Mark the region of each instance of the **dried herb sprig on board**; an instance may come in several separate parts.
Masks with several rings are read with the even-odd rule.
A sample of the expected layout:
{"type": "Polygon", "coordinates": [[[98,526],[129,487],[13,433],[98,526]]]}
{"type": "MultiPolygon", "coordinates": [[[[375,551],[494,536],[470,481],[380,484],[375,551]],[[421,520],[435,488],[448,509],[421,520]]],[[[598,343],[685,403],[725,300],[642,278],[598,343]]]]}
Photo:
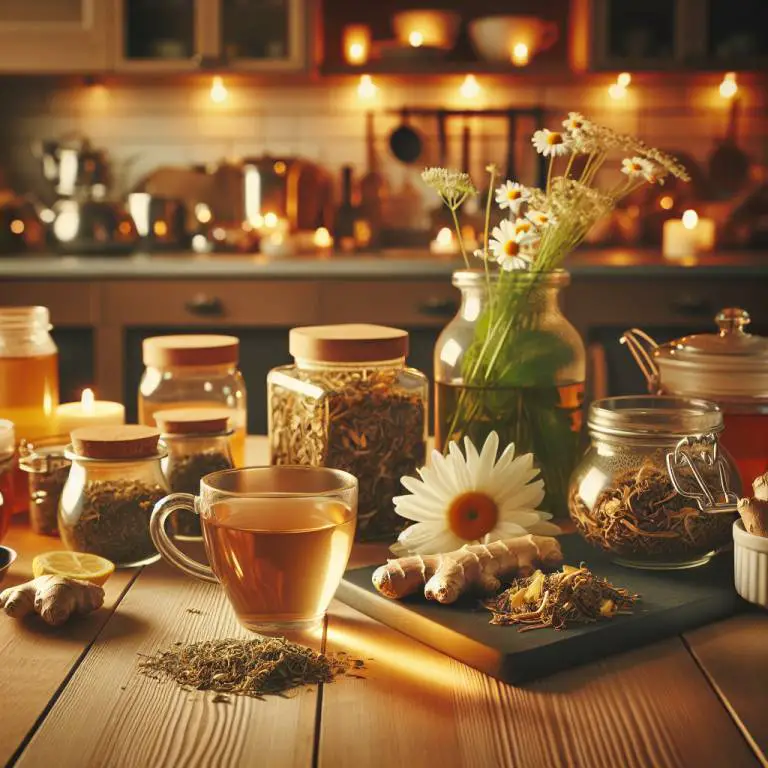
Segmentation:
{"type": "Polygon", "coordinates": [[[567,565],[560,571],[549,574],[537,571],[529,577],[515,580],[508,589],[483,604],[493,613],[491,624],[502,625],[521,624],[521,631],[550,627],[559,630],[565,629],[572,624],[591,623],[617,615],[630,613],[639,596],[595,576],[583,563],[579,568],[567,565]]]}
{"type": "Polygon", "coordinates": [[[205,641],[190,644],[176,643],[168,649],[146,658],[138,664],[140,671],[150,677],[170,678],[183,687],[240,695],[261,699],[268,695],[280,695],[306,685],[332,682],[338,675],[345,674],[350,669],[364,669],[363,661],[349,658],[344,653],[322,654],[282,638],[263,638],[251,640],[228,639],[205,641]]]}

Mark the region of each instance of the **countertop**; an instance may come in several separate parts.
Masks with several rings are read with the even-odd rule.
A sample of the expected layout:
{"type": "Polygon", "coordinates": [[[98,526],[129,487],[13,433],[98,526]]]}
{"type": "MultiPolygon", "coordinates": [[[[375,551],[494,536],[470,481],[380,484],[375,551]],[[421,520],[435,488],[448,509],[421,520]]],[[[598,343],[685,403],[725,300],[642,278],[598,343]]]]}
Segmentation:
{"type": "MultiPolygon", "coordinates": [[[[3,649],[0,682],[5,704],[0,732],[0,763],[24,768],[48,765],[77,768],[213,765],[346,768],[511,766],[559,766],[683,768],[687,766],[758,766],[768,761],[768,668],[764,659],[768,614],[749,610],[726,620],[520,686],[502,684],[334,600],[321,636],[306,641],[365,660],[365,668],[356,676],[302,691],[289,698],[220,700],[208,693],[144,677],[136,670],[142,654],[151,655],[179,641],[250,636],[236,622],[219,586],[194,580],[161,562],[143,568],[118,570],[107,583],[104,608],[59,629],[0,616],[0,645],[3,649]]],[[[29,579],[34,554],[62,546],[58,540],[39,536],[15,520],[5,542],[20,553],[3,587],[29,579]]],[[[250,461],[262,462],[266,440],[249,439],[250,461]]],[[[383,557],[364,544],[353,555],[358,564],[383,557]]]]}
{"type": "MultiPolygon", "coordinates": [[[[152,255],[136,254],[129,256],[65,256],[46,254],[0,257],[0,279],[32,280],[135,279],[193,279],[197,278],[228,279],[234,278],[308,280],[323,279],[423,279],[446,278],[463,264],[460,260],[427,254],[421,249],[324,257],[304,256],[282,259],[271,259],[261,255],[248,255],[172,253],[152,255]]],[[[679,276],[768,277],[768,252],[737,251],[687,260],[664,260],[657,251],[632,249],[591,249],[583,248],[571,256],[566,265],[573,276],[614,277],[619,276],[679,276]]]]}

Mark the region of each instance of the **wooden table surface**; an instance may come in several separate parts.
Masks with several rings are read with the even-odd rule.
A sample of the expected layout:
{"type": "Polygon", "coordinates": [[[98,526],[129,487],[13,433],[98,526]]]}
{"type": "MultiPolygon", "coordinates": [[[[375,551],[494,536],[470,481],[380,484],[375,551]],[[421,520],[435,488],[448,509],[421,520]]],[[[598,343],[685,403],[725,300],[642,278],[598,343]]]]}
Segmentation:
{"type": "MultiPolygon", "coordinates": [[[[331,650],[342,649],[368,660],[364,679],[347,678],[285,698],[256,699],[234,698],[228,703],[214,703],[212,693],[186,691],[137,674],[138,653],[150,654],[177,641],[249,635],[236,621],[219,587],[189,578],[162,562],[140,569],[119,571],[107,582],[105,608],[57,630],[0,616],[0,763],[28,767],[259,766],[429,768],[519,766],[607,768],[684,766],[730,768],[768,764],[768,615],[757,610],[651,645],[519,687],[502,684],[335,601],[318,642],[331,650]]],[[[13,525],[5,542],[21,554],[2,587],[31,578],[31,560],[37,552],[60,548],[59,540],[36,536],[21,524],[13,525]]],[[[259,459],[264,443],[250,441],[251,459],[259,459]]],[[[357,559],[371,554],[359,549],[357,559]]]]}

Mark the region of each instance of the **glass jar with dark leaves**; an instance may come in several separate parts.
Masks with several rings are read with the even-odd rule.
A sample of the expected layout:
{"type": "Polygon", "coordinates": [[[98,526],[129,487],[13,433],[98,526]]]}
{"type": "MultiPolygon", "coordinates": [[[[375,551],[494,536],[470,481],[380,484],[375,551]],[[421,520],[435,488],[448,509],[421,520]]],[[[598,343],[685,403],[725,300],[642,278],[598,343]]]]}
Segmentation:
{"type": "Polygon", "coordinates": [[[734,460],[718,442],[723,428],[723,415],[718,406],[708,401],[661,396],[612,397],[596,401],[589,408],[588,424],[591,446],[572,476],[569,491],[569,511],[577,529],[587,541],[609,553],[614,561],[623,565],[649,569],[686,568],[704,564],[731,540],[733,523],[736,516],[735,500],[742,489],[734,460]]]}
{"type": "Polygon", "coordinates": [[[66,455],[72,462],[70,473],[62,493],[59,509],[59,532],[66,547],[70,550],[100,555],[123,567],[144,565],[160,558],[149,535],[149,520],[155,504],[168,494],[168,486],[161,467],[165,452],[158,447],[159,431],[135,424],[116,427],[84,427],[71,432],[72,443],[66,455]]]}
{"type": "Polygon", "coordinates": [[[29,519],[32,530],[38,535],[58,536],[58,509],[61,495],[69,473],[71,462],[66,453],[68,438],[61,436],[55,436],[48,438],[42,438],[31,441],[22,441],[19,448],[19,465],[21,470],[26,473],[29,504],[29,519]]]}
{"type": "MultiPolygon", "coordinates": [[[[161,432],[161,441],[168,454],[162,461],[162,466],[172,493],[184,493],[196,496],[200,494],[200,481],[208,474],[222,470],[232,469],[234,465],[229,441],[234,431],[229,428],[231,412],[226,409],[171,409],[155,412],[154,417],[161,432]]],[[[184,540],[203,538],[199,516],[191,512],[177,511],[171,516],[171,530],[176,538],[184,540]]]]}
{"type": "Polygon", "coordinates": [[[267,378],[270,453],[272,464],[322,466],[343,470],[359,478],[359,508],[356,538],[360,541],[393,540],[406,521],[395,514],[392,499],[402,492],[400,477],[412,474],[424,464],[426,452],[428,381],[421,372],[407,367],[408,335],[406,331],[374,325],[352,324],[298,328],[291,330],[289,344],[295,364],[272,369],[267,378]]]}

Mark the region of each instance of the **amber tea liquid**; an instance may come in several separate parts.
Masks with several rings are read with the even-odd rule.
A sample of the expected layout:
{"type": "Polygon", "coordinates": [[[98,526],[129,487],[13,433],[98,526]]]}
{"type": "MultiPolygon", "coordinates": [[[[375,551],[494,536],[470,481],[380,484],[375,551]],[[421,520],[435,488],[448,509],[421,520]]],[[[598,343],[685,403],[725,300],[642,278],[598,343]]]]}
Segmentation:
{"type": "Polygon", "coordinates": [[[56,428],[51,420],[59,401],[58,355],[55,353],[47,355],[18,357],[0,357],[0,416],[15,423],[17,440],[38,438],[54,434],[56,428]]]}
{"type": "Polygon", "coordinates": [[[294,622],[312,622],[320,619],[328,607],[346,567],[354,538],[355,518],[351,508],[337,500],[318,498],[274,497],[235,499],[214,503],[203,513],[202,526],[205,544],[211,566],[224,588],[240,622],[248,628],[258,630],[265,626],[294,622]]]}

